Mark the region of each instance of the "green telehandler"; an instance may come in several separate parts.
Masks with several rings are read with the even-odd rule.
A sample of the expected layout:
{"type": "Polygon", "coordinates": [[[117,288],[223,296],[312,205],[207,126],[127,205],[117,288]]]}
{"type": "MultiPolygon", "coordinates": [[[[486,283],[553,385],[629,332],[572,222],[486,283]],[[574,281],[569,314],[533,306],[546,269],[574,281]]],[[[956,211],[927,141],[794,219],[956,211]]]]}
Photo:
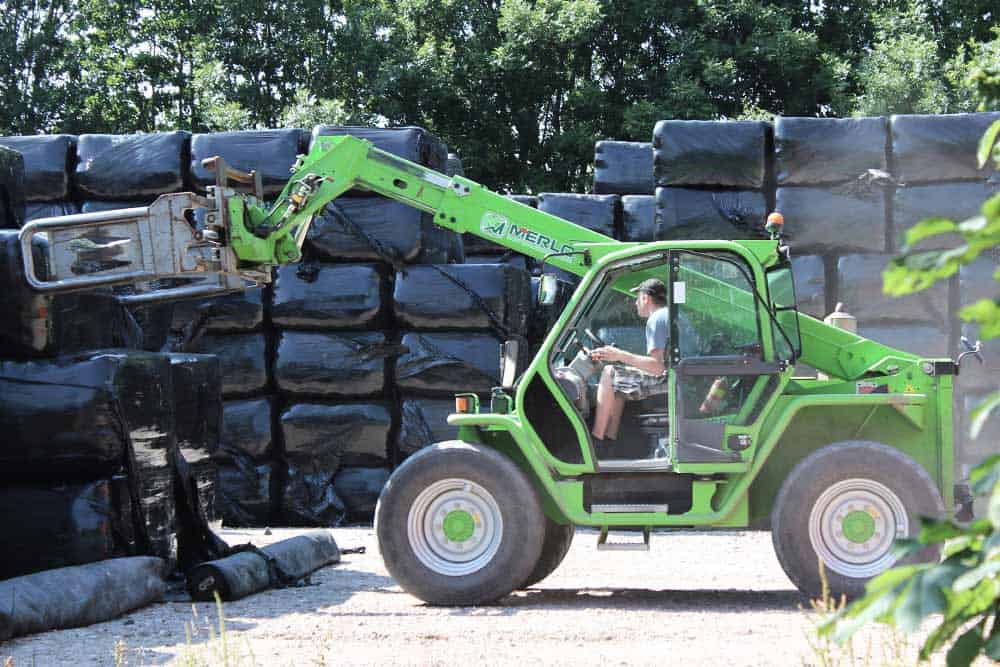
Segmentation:
{"type": "MultiPolygon", "coordinates": [[[[770,240],[624,243],[524,205],[462,177],[449,177],[375,148],[367,140],[324,136],[294,165],[289,182],[273,206],[264,206],[256,174],[236,171],[217,158],[206,161],[217,181],[205,197],[188,193],[162,196],[149,207],[38,220],[22,228],[21,241],[28,283],[41,293],[156,281],[157,290],[136,290],[124,299],[139,302],[220,294],[268,282],[273,266],[296,261],[314,213],[350,189],[366,189],[433,214],[436,224],[455,232],[475,234],[580,277],[579,285],[527,368],[517,369],[518,340],[503,343],[503,381],[484,405],[476,395],[460,394],[448,423],[458,428],[458,439],[428,445],[399,465],[382,491],[374,520],[385,567],[406,591],[432,604],[472,605],[490,602],[542,580],[560,564],[579,525],[595,528],[600,549],[648,549],[653,529],[770,528],[779,561],[798,589],[812,596],[820,591],[822,569],[833,592],[857,595],[869,579],[896,563],[895,540],[917,534],[921,517],[952,515],[965,500],[953,483],[952,384],[963,359],[926,359],[873,341],[797,312],[788,248],[781,239],[778,217],[769,218],[770,240]],[[590,434],[595,386],[602,369],[591,348],[613,344],[645,354],[633,289],[653,277],[666,286],[670,330],[664,355],[666,392],[626,404],[619,438],[596,443],[590,434]],[[46,237],[45,275],[36,272],[32,244],[38,234],[46,237]],[[803,366],[819,372],[814,378],[795,375],[803,366]]],[[[553,301],[555,276],[540,279],[539,300],[553,301]]],[[[934,559],[935,552],[906,554],[908,560],[934,559]]]]}

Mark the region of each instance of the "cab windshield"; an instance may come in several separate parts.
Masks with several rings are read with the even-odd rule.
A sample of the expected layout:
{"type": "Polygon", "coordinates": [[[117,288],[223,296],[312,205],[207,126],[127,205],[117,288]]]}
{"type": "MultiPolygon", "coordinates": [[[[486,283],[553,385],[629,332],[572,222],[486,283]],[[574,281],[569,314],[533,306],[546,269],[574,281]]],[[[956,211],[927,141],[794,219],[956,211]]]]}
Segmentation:
{"type": "Polygon", "coordinates": [[[767,272],[768,287],[773,307],[774,317],[772,324],[777,354],[779,358],[793,361],[801,355],[801,341],[793,278],[790,262],[785,261],[767,272]]]}

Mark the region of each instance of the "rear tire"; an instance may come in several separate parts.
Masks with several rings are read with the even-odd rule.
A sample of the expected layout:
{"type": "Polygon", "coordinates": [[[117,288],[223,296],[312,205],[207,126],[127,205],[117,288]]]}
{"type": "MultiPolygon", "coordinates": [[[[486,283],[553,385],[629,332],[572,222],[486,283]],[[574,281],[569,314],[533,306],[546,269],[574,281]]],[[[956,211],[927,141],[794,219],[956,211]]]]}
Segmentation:
{"type": "Polygon", "coordinates": [[[575,526],[571,524],[560,524],[546,517],[545,522],[545,532],[541,554],[533,570],[525,582],[520,588],[528,588],[548,577],[561,564],[569,550],[575,533],[575,526]]]}
{"type": "Polygon", "coordinates": [[[492,602],[511,593],[530,575],[539,559],[545,533],[542,508],[536,491],[526,476],[512,461],[490,448],[457,441],[449,441],[428,446],[407,459],[392,475],[381,493],[376,509],[375,530],[386,569],[406,592],[434,605],[477,605],[492,602]]]}
{"type": "Polygon", "coordinates": [[[850,598],[863,594],[865,585],[870,579],[896,564],[930,561],[937,558],[937,549],[927,548],[896,563],[891,554],[894,539],[918,535],[921,516],[942,517],[945,509],[936,485],[923,467],[902,452],[882,444],[866,441],[846,441],[824,447],[804,459],[792,470],[779,491],[771,516],[772,539],[777,557],[786,573],[799,590],[813,598],[823,594],[819,565],[822,560],[831,595],[838,597],[843,594],[850,598]]]}

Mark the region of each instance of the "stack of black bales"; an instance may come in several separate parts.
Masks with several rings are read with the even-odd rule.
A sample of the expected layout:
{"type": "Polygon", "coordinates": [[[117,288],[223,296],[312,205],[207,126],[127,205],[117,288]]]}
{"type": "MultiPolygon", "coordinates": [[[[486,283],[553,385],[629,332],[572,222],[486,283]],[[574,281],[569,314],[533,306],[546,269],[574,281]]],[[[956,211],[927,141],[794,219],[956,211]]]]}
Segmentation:
{"type": "Polygon", "coordinates": [[[16,136],[0,137],[0,145],[21,153],[24,166],[24,189],[22,199],[27,202],[24,214],[15,226],[20,227],[24,222],[39,218],[65,215],[79,212],[79,207],[75,202],[71,187],[70,175],[75,165],[77,136],[69,135],[41,135],[37,136],[16,136]]]}
{"type": "Polygon", "coordinates": [[[16,229],[23,225],[25,213],[24,188],[24,161],[22,155],[18,152],[0,145],[0,229],[16,229]]]}

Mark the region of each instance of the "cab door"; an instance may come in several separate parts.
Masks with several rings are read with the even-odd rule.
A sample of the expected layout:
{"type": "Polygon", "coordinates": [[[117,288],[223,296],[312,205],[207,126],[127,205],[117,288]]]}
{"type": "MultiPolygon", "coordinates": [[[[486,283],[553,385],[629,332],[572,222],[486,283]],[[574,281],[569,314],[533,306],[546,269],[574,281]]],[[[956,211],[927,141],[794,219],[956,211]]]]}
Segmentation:
{"type": "Polygon", "coordinates": [[[683,472],[685,465],[730,467],[745,464],[747,451],[753,444],[751,426],[768,400],[780,386],[780,374],[785,365],[767,354],[761,326],[761,301],[754,296],[755,284],[752,269],[743,258],[732,252],[672,251],[670,257],[672,334],[671,365],[671,457],[676,470],[683,472]]]}

